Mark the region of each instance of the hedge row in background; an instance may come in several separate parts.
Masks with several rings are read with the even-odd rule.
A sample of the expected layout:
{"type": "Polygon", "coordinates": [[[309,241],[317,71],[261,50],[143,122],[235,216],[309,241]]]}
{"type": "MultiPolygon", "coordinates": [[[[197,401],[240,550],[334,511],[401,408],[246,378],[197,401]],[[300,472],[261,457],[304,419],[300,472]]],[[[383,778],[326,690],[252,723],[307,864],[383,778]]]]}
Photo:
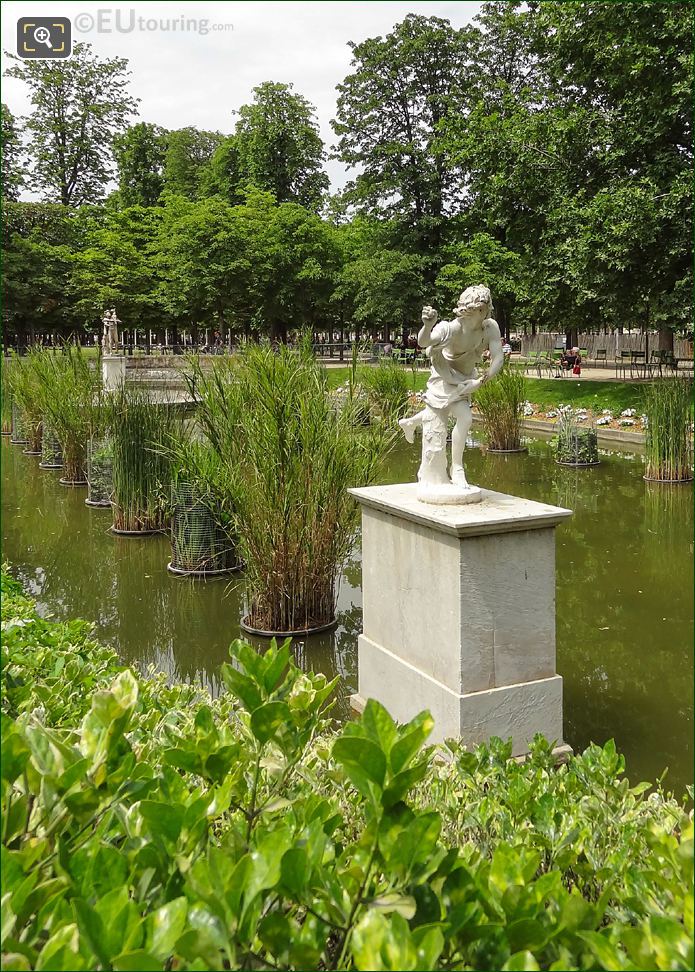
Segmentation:
{"type": "Polygon", "coordinates": [[[423,748],[432,724],[426,712],[400,727],[373,701],[360,719],[335,731],[327,717],[334,685],[294,667],[287,644],[261,654],[237,641],[221,674],[228,693],[214,702],[202,689],[123,669],[112,651],[92,640],[89,624],[43,620],[7,572],[3,571],[2,745],[3,881],[3,969],[498,969],[692,969],[692,819],[676,801],[645,784],[630,787],[613,743],[592,747],[560,768],[553,767],[550,744],[538,739],[528,762],[518,765],[500,740],[471,752],[453,745],[450,763],[433,762],[433,750],[423,748]]]}

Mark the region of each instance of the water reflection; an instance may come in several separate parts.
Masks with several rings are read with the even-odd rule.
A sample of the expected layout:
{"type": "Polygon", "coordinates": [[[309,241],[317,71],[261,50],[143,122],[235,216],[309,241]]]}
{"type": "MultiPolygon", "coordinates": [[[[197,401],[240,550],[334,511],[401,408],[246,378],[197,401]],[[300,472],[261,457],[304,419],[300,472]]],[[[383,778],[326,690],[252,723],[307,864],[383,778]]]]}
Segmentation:
{"type": "MultiPolygon", "coordinates": [[[[692,779],[692,495],[689,487],[660,486],[642,481],[643,457],[603,453],[600,467],[577,470],[555,464],[547,441],[527,440],[528,454],[486,455],[476,433],[467,452],[467,471],[472,482],[572,509],[575,515],[557,530],[557,627],[558,669],[565,679],[565,738],[577,748],[614,737],[626,755],[633,778],[655,778],[667,764],[671,783],[678,788],[692,779]]],[[[99,637],[115,646],[126,662],[155,667],[178,679],[199,679],[214,693],[219,691],[218,673],[243,614],[243,577],[202,580],[170,576],[166,569],[170,549],[165,536],[136,539],[115,538],[108,532],[110,514],[84,506],[85,491],[59,487],[55,473],[38,469],[37,462],[3,440],[2,516],[5,558],[13,563],[44,611],[61,618],[80,616],[95,621],[99,637]]],[[[357,636],[361,628],[361,575],[359,546],[344,570],[339,593],[339,624],[334,632],[294,642],[293,651],[299,666],[342,677],[336,716],[349,716],[349,695],[356,690],[357,636]]],[[[417,449],[403,445],[391,456],[382,473],[383,482],[413,481],[418,463],[417,449]]]]}

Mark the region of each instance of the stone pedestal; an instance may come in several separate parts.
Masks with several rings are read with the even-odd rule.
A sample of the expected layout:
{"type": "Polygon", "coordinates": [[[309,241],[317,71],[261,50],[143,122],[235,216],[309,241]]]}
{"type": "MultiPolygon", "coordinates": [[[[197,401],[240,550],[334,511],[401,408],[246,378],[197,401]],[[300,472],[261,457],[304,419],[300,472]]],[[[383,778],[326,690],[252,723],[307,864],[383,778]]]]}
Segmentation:
{"type": "Polygon", "coordinates": [[[124,356],[108,355],[102,355],[102,375],[103,389],[108,392],[116,391],[125,381],[126,364],[124,356]]]}
{"type": "Polygon", "coordinates": [[[359,636],[358,693],[352,703],[359,709],[369,697],[379,700],[400,723],[429,708],[436,722],[432,742],[455,736],[470,746],[496,736],[513,739],[513,755],[522,755],[536,732],[562,744],[562,681],[555,668],[555,526],[572,513],[567,510],[483,489],[481,502],[459,506],[435,506],[419,502],[416,496],[417,484],[351,489],[362,508],[363,633],[359,636]]]}

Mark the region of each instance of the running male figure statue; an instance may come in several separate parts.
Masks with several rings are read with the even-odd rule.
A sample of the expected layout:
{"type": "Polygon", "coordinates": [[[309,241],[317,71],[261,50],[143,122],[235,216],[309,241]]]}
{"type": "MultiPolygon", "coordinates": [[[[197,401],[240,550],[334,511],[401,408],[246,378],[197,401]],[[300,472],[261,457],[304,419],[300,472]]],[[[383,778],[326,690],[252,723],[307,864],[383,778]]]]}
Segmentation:
{"type": "Polygon", "coordinates": [[[399,421],[407,440],[413,442],[416,429],[422,428],[422,459],[418,475],[418,498],[423,502],[456,504],[479,501],[481,497],[480,489],[467,483],[463,465],[463,453],[472,422],[470,395],[500,372],[505,362],[498,323],[492,317],[492,298],[488,287],[477,285],[466,289],[460,296],[454,320],[437,322],[437,313],[431,306],[424,306],[422,314],[423,325],[418,335],[418,344],[425,348],[432,367],[424,398],[425,408],[415,416],[399,421]],[[447,473],[446,443],[448,419],[451,414],[456,420],[452,436],[451,478],[447,473]],[[490,354],[489,368],[479,378],[476,367],[487,349],[490,354]]]}

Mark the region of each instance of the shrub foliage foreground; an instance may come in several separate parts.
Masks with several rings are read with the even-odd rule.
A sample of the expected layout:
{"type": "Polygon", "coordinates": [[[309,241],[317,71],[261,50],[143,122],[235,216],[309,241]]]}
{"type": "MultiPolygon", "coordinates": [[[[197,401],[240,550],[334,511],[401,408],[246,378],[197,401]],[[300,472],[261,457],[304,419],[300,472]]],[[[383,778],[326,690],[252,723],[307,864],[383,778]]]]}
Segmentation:
{"type": "Polygon", "coordinates": [[[425,743],[433,723],[426,712],[398,727],[379,704],[369,703],[362,717],[335,733],[326,719],[334,684],[293,666],[287,644],[260,654],[237,641],[221,674],[228,693],[214,702],[200,689],[121,669],[113,652],[92,641],[86,622],[57,623],[41,619],[15,582],[3,572],[2,758],[3,880],[2,948],[4,969],[85,970],[226,969],[692,969],[692,819],[676,802],[644,784],[630,788],[614,745],[594,746],[556,770],[547,742],[538,739],[528,762],[519,766],[499,740],[470,752],[455,747],[450,763],[435,762],[425,743]]]}

